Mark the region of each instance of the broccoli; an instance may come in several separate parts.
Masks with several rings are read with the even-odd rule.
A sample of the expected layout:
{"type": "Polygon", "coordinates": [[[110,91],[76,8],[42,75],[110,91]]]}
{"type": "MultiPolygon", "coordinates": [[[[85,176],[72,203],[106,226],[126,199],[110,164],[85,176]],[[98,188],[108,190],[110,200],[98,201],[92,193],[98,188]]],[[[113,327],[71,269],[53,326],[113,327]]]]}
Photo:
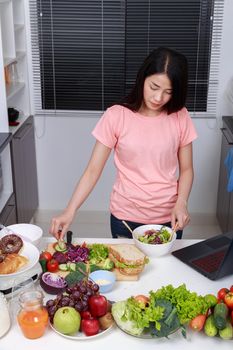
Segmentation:
{"type": "Polygon", "coordinates": [[[112,270],[114,267],[114,262],[112,261],[108,258],[98,264],[97,265],[103,269],[106,270],[112,270]]]}

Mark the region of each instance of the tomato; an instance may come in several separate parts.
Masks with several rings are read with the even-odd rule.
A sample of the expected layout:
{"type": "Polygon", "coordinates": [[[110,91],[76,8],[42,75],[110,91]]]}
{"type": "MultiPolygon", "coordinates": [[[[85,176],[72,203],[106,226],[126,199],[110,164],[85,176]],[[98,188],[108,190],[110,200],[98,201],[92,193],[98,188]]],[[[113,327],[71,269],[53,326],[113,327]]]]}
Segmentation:
{"type": "Polygon", "coordinates": [[[222,288],[218,291],[217,296],[219,300],[224,300],[225,295],[229,292],[229,289],[225,288],[222,288]]]}
{"type": "Polygon", "coordinates": [[[100,317],[106,314],[107,313],[108,303],[106,297],[102,295],[92,295],[89,299],[88,301],[89,309],[93,317],[100,317]]]}
{"type": "Polygon", "coordinates": [[[233,294],[232,292],[228,292],[225,296],[224,299],[225,304],[231,309],[233,309],[233,294]]]}
{"type": "Polygon", "coordinates": [[[147,296],[143,295],[138,295],[133,298],[139,302],[139,303],[143,303],[144,305],[148,304],[149,300],[149,298],[147,296]]]}
{"type": "Polygon", "coordinates": [[[201,314],[195,317],[195,318],[191,320],[189,324],[190,328],[196,331],[201,331],[203,329],[206,319],[206,315],[201,314]]]}
{"type": "Polygon", "coordinates": [[[214,307],[218,302],[218,300],[216,296],[212,294],[208,294],[204,296],[205,300],[208,304],[209,307],[214,307]]]}
{"type": "Polygon", "coordinates": [[[50,252],[46,251],[42,251],[40,255],[40,260],[44,260],[48,261],[52,259],[52,254],[50,252]]]}
{"type": "Polygon", "coordinates": [[[81,324],[81,329],[83,333],[85,333],[86,336],[91,336],[95,335],[99,332],[100,328],[99,321],[97,319],[93,318],[91,319],[82,319],[81,324]]]}
{"type": "Polygon", "coordinates": [[[231,312],[231,323],[233,326],[233,309],[231,312]]]}
{"type": "Polygon", "coordinates": [[[230,288],[230,292],[232,292],[233,294],[233,284],[230,288]]]}
{"type": "Polygon", "coordinates": [[[54,272],[58,271],[59,267],[59,265],[58,261],[54,260],[56,259],[52,259],[48,261],[47,260],[47,264],[46,267],[47,265],[47,270],[50,272],[54,272]]]}

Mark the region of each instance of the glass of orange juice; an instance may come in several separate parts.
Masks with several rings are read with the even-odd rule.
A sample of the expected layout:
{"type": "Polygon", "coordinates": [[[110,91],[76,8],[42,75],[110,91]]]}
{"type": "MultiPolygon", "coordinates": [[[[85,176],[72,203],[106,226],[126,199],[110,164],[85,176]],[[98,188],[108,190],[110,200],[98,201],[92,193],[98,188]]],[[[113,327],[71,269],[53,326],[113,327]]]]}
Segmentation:
{"type": "Polygon", "coordinates": [[[20,327],[25,337],[31,339],[35,339],[41,337],[44,333],[47,327],[48,323],[48,314],[47,310],[43,305],[43,295],[42,291],[36,290],[27,291],[20,294],[19,299],[20,309],[17,316],[17,320],[20,327]]]}

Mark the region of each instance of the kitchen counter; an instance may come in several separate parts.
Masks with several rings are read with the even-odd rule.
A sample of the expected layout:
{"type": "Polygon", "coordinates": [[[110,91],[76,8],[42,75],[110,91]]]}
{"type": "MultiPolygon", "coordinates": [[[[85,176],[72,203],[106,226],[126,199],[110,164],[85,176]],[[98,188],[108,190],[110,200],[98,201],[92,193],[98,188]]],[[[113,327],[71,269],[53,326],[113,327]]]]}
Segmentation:
{"type": "MultiPolygon", "coordinates": [[[[140,339],[126,334],[119,329],[115,327],[105,334],[97,338],[81,340],[70,340],[55,333],[52,329],[48,328],[43,337],[35,340],[26,339],[21,332],[16,322],[14,320],[11,329],[0,341],[0,350],[12,350],[16,343],[17,350],[32,350],[54,349],[58,350],[62,349],[73,350],[77,350],[80,345],[82,350],[103,349],[119,350],[121,346],[127,349],[139,350],[144,349],[153,349],[157,346],[159,350],[177,349],[182,350],[196,350],[203,347],[207,349],[216,350],[221,346],[221,350],[228,349],[233,344],[232,341],[225,341],[216,337],[212,338],[208,337],[203,333],[196,333],[190,330],[187,333],[187,339],[184,339],[180,333],[173,334],[169,339],[140,339]]],[[[211,281],[194,270],[187,266],[171,255],[167,255],[156,259],[150,259],[150,263],[146,266],[138,281],[134,282],[117,282],[113,291],[105,294],[108,299],[116,301],[121,300],[136,294],[147,294],[151,289],[155,290],[167,284],[172,284],[177,287],[181,284],[185,283],[188,289],[203,295],[210,293],[216,294],[219,289],[223,287],[228,287],[233,284],[232,276],[224,278],[218,281],[211,281]]],[[[128,239],[118,239],[117,241],[112,239],[83,239],[74,239],[75,243],[83,242],[92,243],[129,243],[128,239]]],[[[186,240],[184,239],[175,241],[174,250],[197,242],[197,240],[186,240]]],[[[46,247],[47,243],[53,241],[53,238],[43,239],[42,248],[46,247]]]]}
{"type": "Polygon", "coordinates": [[[11,132],[13,136],[19,129],[28,118],[30,116],[22,115],[20,112],[19,119],[18,117],[17,122],[20,123],[16,126],[9,126],[9,128],[10,134],[11,132]]]}

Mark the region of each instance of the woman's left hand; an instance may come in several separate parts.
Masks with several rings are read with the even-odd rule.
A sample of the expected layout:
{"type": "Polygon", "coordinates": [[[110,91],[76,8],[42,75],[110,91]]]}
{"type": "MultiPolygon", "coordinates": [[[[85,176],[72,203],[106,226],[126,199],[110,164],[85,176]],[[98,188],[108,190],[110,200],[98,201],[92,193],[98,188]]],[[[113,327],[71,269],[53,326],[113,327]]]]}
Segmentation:
{"type": "Polygon", "coordinates": [[[187,209],[187,204],[185,200],[181,199],[177,199],[177,201],[171,213],[171,223],[173,230],[176,225],[176,230],[179,229],[183,229],[190,221],[190,217],[189,213],[187,209]]]}

